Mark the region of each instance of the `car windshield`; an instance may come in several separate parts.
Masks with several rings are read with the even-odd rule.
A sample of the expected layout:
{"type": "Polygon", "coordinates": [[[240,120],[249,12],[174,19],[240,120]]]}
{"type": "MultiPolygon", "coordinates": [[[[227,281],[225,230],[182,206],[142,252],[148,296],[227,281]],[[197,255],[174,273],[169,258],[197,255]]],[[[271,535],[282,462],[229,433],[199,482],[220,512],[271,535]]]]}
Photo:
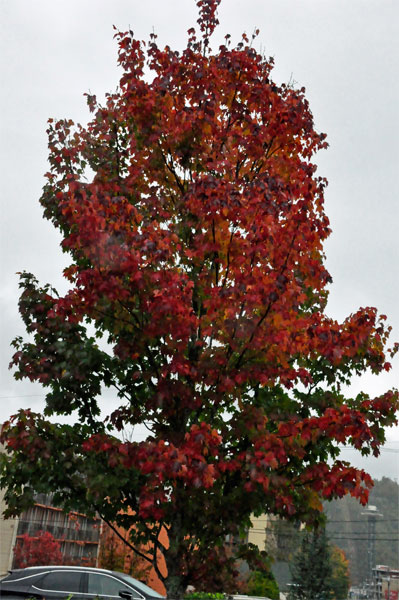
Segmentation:
{"type": "Polygon", "coordinates": [[[126,582],[145,594],[146,596],[150,596],[156,598],[166,598],[145,584],[138,580],[126,574],[117,572],[118,576],[126,582]]]}

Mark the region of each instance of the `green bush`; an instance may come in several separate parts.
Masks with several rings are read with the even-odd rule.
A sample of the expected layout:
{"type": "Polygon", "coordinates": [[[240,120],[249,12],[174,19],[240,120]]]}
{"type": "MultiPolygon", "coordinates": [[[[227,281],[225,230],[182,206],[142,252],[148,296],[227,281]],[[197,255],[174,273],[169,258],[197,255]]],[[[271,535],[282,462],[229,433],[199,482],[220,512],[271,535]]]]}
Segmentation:
{"type": "Polygon", "coordinates": [[[248,580],[246,593],[251,596],[257,596],[270,598],[272,600],[279,600],[279,589],[276,580],[271,572],[254,571],[248,580]]]}
{"type": "Polygon", "coordinates": [[[184,596],[184,600],[224,600],[226,596],[222,593],[211,593],[199,591],[200,592],[192,592],[184,596]]]}

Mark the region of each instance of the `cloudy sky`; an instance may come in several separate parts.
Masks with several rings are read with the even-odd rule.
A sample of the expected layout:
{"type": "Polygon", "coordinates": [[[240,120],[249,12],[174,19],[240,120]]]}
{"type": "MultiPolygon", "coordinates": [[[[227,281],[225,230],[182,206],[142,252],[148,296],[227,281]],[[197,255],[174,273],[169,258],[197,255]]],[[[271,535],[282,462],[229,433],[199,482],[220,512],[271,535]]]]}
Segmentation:
{"type": "MultiPolygon", "coordinates": [[[[399,340],[398,207],[399,126],[398,39],[399,4],[396,0],[233,0],[223,0],[219,13],[220,24],[213,43],[215,48],[227,32],[238,42],[242,32],[250,34],[258,27],[260,32],[255,45],[262,53],[275,59],[274,79],[279,83],[293,81],[306,88],[317,130],[327,132],[330,148],[318,156],[319,172],[329,180],[326,196],[326,211],[331,221],[333,232],[326,246],[327,265],[333,278],[328,309],[330,315],[341,320],[360,306],[377,306],[393,326],[392,339],[399,340]]],[[[11,356],[10,339],[24,332],[17,310],[18,286],[17,270],[33,271],[41,283],[50,282],[61,291],[66,289],[60,273],[67,262],[59,248],[60,238],[49,223],[43,220],[39,200],[47,166],[46,120],[50,117],[72,119],[83,124],[90,118],[83,93],[89,91],[99,98],[116,87],[120,73],[117,67],[113,25],[121,30],[132,29],[136,37],[146,40],[152,31],[158,34],[158,42],[179,49],[184,47],[187,29],[196,23],[196,9],[194,0],[36,0],[0,0],[1,44],[1,160],[2,182],[1,247],[2,284],[0,292],[1,339],[0,423],[21,407],[39,410],[43,407],[43,391],[38,385],[14,381],[7,367],[11,356]]],[[[343,450],[342,457],[370,470],[373,477],[399,477],[399,428],[388,430],[388,443],[378,460],[361,461],[354,451],[343,450]]],[[[352,384],[355,391],[363,389],[373,396],[399,385],[399,359],[397,355],[391,372],[377,377],[367,375],[352,384]]]]}

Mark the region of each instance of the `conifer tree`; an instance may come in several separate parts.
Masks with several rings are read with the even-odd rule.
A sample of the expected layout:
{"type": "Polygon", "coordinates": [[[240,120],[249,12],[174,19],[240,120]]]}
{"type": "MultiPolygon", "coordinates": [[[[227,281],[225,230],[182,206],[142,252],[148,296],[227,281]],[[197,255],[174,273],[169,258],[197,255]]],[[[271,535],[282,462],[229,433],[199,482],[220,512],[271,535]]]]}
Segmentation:
{"type": "Polygon", "coordinates": [[[324,527],[310,533],[306,533],[303,538],[300,549],[294,559],[292,567],[292,588],[290,594],[290,600],[328,600],[333,598],[333,591],[331,583],[332,569],[330,551],[324,527]]]}

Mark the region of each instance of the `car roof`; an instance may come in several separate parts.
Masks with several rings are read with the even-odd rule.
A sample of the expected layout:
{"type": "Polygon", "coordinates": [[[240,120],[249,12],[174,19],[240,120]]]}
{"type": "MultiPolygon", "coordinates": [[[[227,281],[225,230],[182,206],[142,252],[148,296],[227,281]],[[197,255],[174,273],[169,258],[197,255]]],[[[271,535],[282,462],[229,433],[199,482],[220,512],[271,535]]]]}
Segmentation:
{"type": "Polygon", "coordinates": [[[72,570],[76,571],[80,571],[84,573],[100,573],[117,576],[123,575],[124,574],[113,571],[92,567],[69,565],[39,565],[16,569],[10,569],[8,573],[7,580],[10,580],[21,577],[27,577],[41,574],[50,571],[68,571],[72,570]]]}
{"type": "MultiPolygon", "coordinates": [[[[87,566],[63,565],[41,565],[37,566],[31,566],[23,568],[13,569],[8,570],[8,576],[19,576],[23,574],[27,576],[41,573],[47,571],[79,570],[83,572],[100,573],[117,576],[124,576],[124,572],[115,571],[99,568],[87,566]]],[[[132,581],[136,578],[130,577],[132,581]]],[[[138,585],[140,583],[137,579],[138,585]]]]}
{"type": "Polygon", "coordinates": [[[12,569],[8,572],[12,573],[19,572],[47,570],[49,569],[54,570],[69,570],[73,569],[87,571],[107,573],[108,574],[112,573],[117,574],[117,572],[93,567],[78,566],[72,565],[41,565],[39,566],[31,566],[20,569],[12,569]]]}

